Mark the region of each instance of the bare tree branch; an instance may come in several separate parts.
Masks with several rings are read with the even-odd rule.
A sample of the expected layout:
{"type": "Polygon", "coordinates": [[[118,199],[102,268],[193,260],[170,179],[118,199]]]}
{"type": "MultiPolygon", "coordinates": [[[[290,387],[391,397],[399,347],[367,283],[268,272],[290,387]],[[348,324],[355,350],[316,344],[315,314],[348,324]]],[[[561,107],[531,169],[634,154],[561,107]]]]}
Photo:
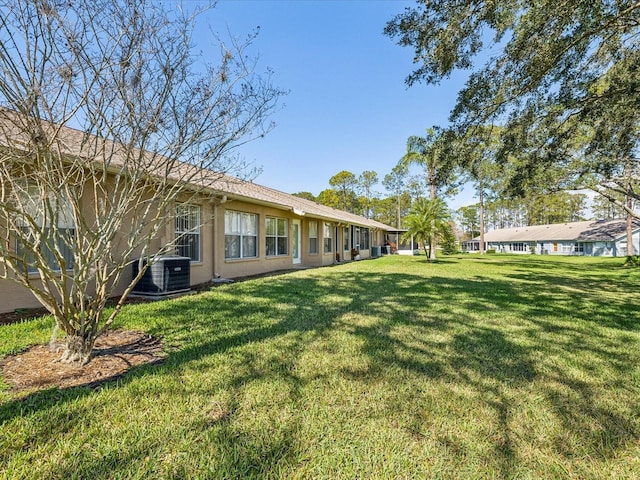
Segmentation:
{"type": "Polygon", "coordinates": [[[269,78],[255,74],[256,65],[245,53],[254,37],[220,45],[221,56],[215,65],[194,54],[191,36],[199,12],[166,11],[156,2],[121,2],[114,0],[63,2],[28,0],[3,4],[0,13],[0,161],[0,275],[29,289],[56,319],[56,325],[68,335],[65,360],[87,362],[96,337],[111,325],[122,304],[107,318],[103,318],[104,303],[117,291],[124,289],[123,302],[147,265],[142,261],[137,278],[126,278],[132,260],[174,251],[174,240],[165,234],[174,220],[176,202],[203,201],[214,196],[217,180],[236,167],[232,153],[235,147],[273,128],[267,121],[283,92],[273,87],[269,78]]]}

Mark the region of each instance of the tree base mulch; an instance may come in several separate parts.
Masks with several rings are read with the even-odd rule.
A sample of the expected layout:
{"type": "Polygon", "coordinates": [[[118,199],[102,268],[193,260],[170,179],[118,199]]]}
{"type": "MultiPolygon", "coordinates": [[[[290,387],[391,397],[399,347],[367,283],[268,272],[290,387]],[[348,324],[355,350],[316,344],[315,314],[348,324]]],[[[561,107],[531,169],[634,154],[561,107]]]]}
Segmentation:
{"type": "Polygon", "coordinates": [[[0,360],[0,374],[11,387],[9,392],[12,396],[20,397],[39,390],[85,386],[94,388],[120,377],[129,369],[138,365],[161,362],[166,358],[161,341],[145,333],[126,330],[114,330],[106,333],[97,339],[92,357],[86,365],[81,366],[59,362],[64,344],[59,343],[52,349],[47,345],[36,345],[19,354],[6,357],[0,360]]]}

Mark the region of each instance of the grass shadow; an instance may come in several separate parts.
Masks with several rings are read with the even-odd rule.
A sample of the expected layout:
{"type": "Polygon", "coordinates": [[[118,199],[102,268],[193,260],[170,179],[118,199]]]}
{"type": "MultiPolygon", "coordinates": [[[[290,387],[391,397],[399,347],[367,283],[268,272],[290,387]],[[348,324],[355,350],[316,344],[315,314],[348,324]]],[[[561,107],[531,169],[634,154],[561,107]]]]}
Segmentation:
{"type": "MultiPolygon", "coordinates": [[[[638,440],[638,419],[627,417],[602,398],[602,382],[624,380],[635,365],[634,356],[615,344],[619,338],[636,339],[638,302],[616,297],[610,301],[604,314],[598,304],[598,275],[611,264],[581,270],[580,288],[575,290],[575,272],[567,264],[531,259],[519,264],[515,259],[491,260],[494,266],[507,270],[499,275],[480,272],[460,278],[446,274],[462,260],[448,258],[427,268],[429,273],[390,271],[380,259],[366,267],[348,266],[322,271],[290,274],[219,287],[213,291],[151,305],[127,307],[124,324],[145,323],[149,334],[165,338],[170,354],[162,365],[134,368],[113,387],[121,389],[151,375],[159,394],[183,399],[180,389],[229,393],[222,405],[175,428],[177,436],[218,445],[217,466],[204,464],[201,468],[231,477],[270,475],[295,469],[300,457],[297,436],[304,420],[299,415],[282,411],[308,408],[303,391],[337,376],[350,384],[363,385],[402,378],[416,385],[472,391],[478,405],[491,411],[496,434],[490,442],[502,478],[519,476],[518,434],[514,423],[519,404],[515,393],[534,390],[562,424],[562,430],[573,438],[575,443],[562,442],[563,435],[552,433],[555,451],[567,458],[584,453],[614,458],[621,447],[638,440]],[[262,419],[266,433],[243,430],[237,421],[248,384],[277,384],[272,407],[263,407],[275,417],[262,419]],[[348,340],[356,362],[340,362],[343,346],[333,339],[348,340]],[[321,354],[313,358],[319,365],[306,365],[312,348],[321,349],[321,354]],[[204,385],[187,385],[191,374],[196,371],[204,385]],[[222,367],[231,370],[223,379],[213,378],[222,367]],[[323,370],[321,363],[327,357],[336,363],[323,370]]],[[[77,388],[36,393],[23,400],[0,404],[0,426],[20,417],[49,418],[18,444],[46,443],[82,427],[83,401],[99,389],[77,388]]],[[[404,414],[412,432],[424,432],[428,412],[418,407],[428,394],[417,390],[402,399],[409,405],[391,402],[380,408],[380,416],[404,414]]],[[[160,446],[151,443],[109,460],[115,469],[125,469],[160,446]]],[[[449,437],[449,449],[462,460],[467,453],[462,443],[449,437]]],[[[99,462],[86,457],[86,472],[97,472],[99,462]]],[[[615,288],[619,294],[629,285],[620,279],[615,288]]],[[[176,470],[175,476],[190,476],[193,472],[176,470]]],[[[73,461],[60,471],[72,472],[73,461]]]]}

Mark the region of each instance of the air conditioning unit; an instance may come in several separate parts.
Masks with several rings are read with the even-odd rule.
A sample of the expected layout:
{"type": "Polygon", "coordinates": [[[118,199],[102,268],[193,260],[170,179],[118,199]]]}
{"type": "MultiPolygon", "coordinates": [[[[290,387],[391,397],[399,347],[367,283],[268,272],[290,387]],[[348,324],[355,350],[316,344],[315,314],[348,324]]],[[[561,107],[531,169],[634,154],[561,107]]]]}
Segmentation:
{"type": "MultiPolygon", "coordinates": [[[[143,276],[136,284],[131,293],[136,295],[151,296],[161,296],[185,292],[190,290],[190,258],[177,256],[166,255],[157,257],[150,263],[143,276]]],[[[133,278],[136,277],[139,271],[139,260],[135,260],[132,264],[133,270],[133,278]]]]}

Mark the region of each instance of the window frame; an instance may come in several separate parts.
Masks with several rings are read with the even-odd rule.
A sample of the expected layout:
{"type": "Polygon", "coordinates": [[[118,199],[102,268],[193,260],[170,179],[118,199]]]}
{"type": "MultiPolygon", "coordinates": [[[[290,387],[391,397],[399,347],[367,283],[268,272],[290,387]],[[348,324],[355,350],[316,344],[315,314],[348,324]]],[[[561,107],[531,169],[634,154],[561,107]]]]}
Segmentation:
{"type": "Polygon", "coordinates": [[[328,254],[333,253],[333,228],[332,224],[323,221],[323,253],[328,254]]]}
{"type": "Polygon", "coordinates": [[[289,256],[289,220],[283,217],[267,216],[265,218],[265,255],[268,257],[274,257],[289,256]],[[272,223],[276,227],[273,229],[269,228],[272,223]],[[273,245],[270,245],[270,240],[273,240],[273,245]]]}
{"type": "Polygon", "coordinates": [[[370,248],[370,232],[369,228],[365,227],[360,227],[360,250],[369,250],[370,248]]]}
{"type": "Polygon", "coordinates": [[[174,250],[177,255],[189,258],[192,263],[200,263],[202,260],[202,236],[201,231],[202,221],[202,208],[199,204],[185,203],[176,203],[175,208],[174,235],[174,250]]]}
{"type": "MultiPolygon", "coordinates": [[[[254,213],[231,210],[225,210],[224,225],[224,256],[225,260],[231,260],[254,259],[259,257],[259,215],[254,213]],[[230,247],[229,238],[237,238],[238,256],[229,256],[230,247]],[[238,231],[228,231],[229,222],[228,218],[237,216],[238,231]],[[250,227],[247,231],[244,219],[252,219],[254,233],[252,233],[250,227]],[[253,239],[253,246],[256,253],[252,255],[247,253],[250,239],[253,239]]],[[[232,218],[231,223],[234,223],[232,218]]]]}
{"type": "Polygon", "coordinates": [[[510,250],[516,252],[526,252],[527,250],[527,245],[523,242],[514,242],[510,244],[510,250]]]}
{"type": "Polygon", "coordinates": [[[308,222],[309,234],[309,254],[317,255],[319,253],[318,242],[318,221],[314,220],[308,222]]]}
{"type": "Polygon", "coordinates": [[[357,250],[361,250],[361,228],[357,226],[353,226],[353,240],[352,245],[353,243],[353,248],[357,250]]]}
{"type": "MultiPolygon", "coordinates": [[[[23,233],[15,238],[15,250],[17,255],[21,255],[23,242],[20,240],[28,236],[33,238],[32,243],[40,235],[39,249],[47,260],[47,264],[52,272],[62,273],[62,269],[53,252],[57,250],[63,257],[66,265],[65,272],[74,271],[74,263],[73,240],[76,234],[76,228],[72,212],[72,206],[68,201],[61,205],[56,196],[50,196],[49,200],[56,212],[57,224],[55,228],[48,226],[48,222],[36,210],[32,212],[32,217],[37,220],[37,226],[32,228],[26,220],[18,222],[23,233]],[[52,239],[50,234],[52,230],[60,233],[57,239],[52,239]],[[54,247],[53,251],[50,245],[54,247]]],[[[25,182],[23,192],[29,197],[24,201],[28,209],[35,202],[43,201],[40,196],[40,191],[36,184],[25,182]]],[[[26,251],[22,255],[27,262],[22,262],[22,267],[28,275],[37,275],[39,272],[32,254],[26,251]]]]}

